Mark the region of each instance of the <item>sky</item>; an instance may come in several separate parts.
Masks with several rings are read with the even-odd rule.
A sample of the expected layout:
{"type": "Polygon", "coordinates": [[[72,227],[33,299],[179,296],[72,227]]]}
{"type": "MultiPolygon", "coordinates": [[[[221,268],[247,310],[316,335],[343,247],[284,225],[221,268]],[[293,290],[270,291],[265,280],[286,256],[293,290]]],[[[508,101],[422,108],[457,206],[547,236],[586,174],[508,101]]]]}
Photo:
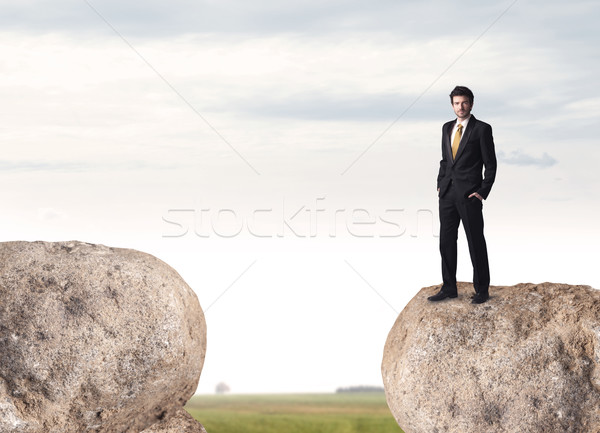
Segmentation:
{"type": "MultiPolygon", "coordinates": [[[[454,118],[448,95],[455,85],[467,85],[475,93],[474,115],[492,125],[499,165],[496,182],[483,207],[493,286],[547,281],[600,287],[598,271],[599,153],[600,104],[599,3],[590,1],[514,0],[497,2],[391,1],[172,1],[27,0],[18,2],[0,1],[0,93],[2,101],[0,120],[2,203],[0,228],[1,240],[83,241],[150,252],[175,268],[198,295],[208,325],[208,348],[198,393],[212,393],[221,380],[237,393],[288,392],[332,392],[338,387],[382,384],[380,366],[385,340],[399,312],[421,288],[441,283],[438,237],[436,178],[441,156],[441,124],[454,118]]],[[[472,272],[464,233],[459,233],[459,279],[470,282],[472,272]]]]}

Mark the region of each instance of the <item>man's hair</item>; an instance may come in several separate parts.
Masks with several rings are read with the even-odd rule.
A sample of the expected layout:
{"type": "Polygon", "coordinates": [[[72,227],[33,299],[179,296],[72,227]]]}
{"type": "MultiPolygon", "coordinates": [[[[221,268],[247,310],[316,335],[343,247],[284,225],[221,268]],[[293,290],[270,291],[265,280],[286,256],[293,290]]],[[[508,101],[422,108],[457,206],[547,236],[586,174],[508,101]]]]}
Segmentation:
{"type": "Polygon", "coordinates": [[[474,96],[472,91],[468,88],[464,86],[456,86],[452,91],[449,96],[452,104],[453,100],[453,96],[464,96],[468,97],[471,104],[472,105],[474,101],[474,96]]]}

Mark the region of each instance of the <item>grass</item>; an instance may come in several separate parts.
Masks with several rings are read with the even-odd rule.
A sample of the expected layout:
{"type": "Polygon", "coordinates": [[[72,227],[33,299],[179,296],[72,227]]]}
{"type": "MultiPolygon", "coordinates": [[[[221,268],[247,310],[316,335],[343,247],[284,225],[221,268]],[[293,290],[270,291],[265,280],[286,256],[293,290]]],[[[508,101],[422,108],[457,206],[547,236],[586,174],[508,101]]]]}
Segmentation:
{"type": "Polygon", "coordinates": [[[380,433],[402,433],[389,410],[383,393],[342,393],[338,394],[228,395],[205,395],[193,397],[186,406],[187,411],[204,425],[208,433],[380,433]]]}

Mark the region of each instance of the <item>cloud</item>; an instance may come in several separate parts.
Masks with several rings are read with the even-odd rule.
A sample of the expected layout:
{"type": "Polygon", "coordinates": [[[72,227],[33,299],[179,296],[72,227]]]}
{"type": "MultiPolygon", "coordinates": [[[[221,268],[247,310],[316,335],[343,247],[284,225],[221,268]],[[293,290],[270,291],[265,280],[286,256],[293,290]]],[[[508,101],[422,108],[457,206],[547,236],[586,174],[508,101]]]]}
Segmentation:
{"type": "Polygon", "coordinates": [[[536,166],[542,168],[546,168],[554,165],[558,162],[555,159],[545,152],[543,153],[541,157],[537,157],[521,152],[520,150],[514,151],[507,155],[505,152],[501,150],[497,152],[498,159],[505,164],[521,166],[536,166]]]}
{"type": "MultiPolygon", "coordinates": [[[[278,0],[258,0],[250,2],[235,0],[208,0],[191,2],[186,0],[148,0],[144,2],[121,0],[59,0],[51,2],[38,0],[16,2],[12,1],[0,1],[3,13],[0,22],[4,29],[18,29],[39,32],[73,31],[78,32],[110,32],[103,19],[124,34],[152,38],[185,34],[214,32],[223,33],[250,33],[254,34],[303,33],[318,34],[351,31],[385,31],[408,35],[411,39],[459,33],[467,35],[473,32],[472,26],[449,26],[448,23],[459,20],[464,13],[449,3],[437,0],[424,2],[400,2],[392,0],[377,0],[367,3],[357,0],[293,0],[282,2],[278,0]]],[[[478,2],[468,1],[465,5],[473,22],[490,24],[507,6],[482,5],[478,2]]]]}
{"type": "Polygon", "coordinates": [[[140,160],[134,161],[127,161],[115,163],[82,161],[78,162],[72,161],[4,161],[0,160],[0,171],[5,172],[52,172],[75,173],[95,171],[117,171],[150,170],[154,169],[165,170],[180,168],[181,164],[148,163],[140,160]]]}
{"type": "Polygon", "coordinates": [[[24,29],[36,32],[72,31],[81,32],[110,32],[103,19],[125,34],[152,38],[193,33],[217,32],[222,33],[257,33],[261,34],[299,32],[319,33],[349,29],[356,30],[360,28],[388,28],[394,20],[404,28],[420,16],[411,5],[401,5],[397,2],[389,0],[378,0],[367,5],[356,0],[330,0],[326,2],[311,0],[282,2],[274,0],[263,0],[248,2],[230,0],[212,1],[208,0],[191,2],[182,0],[163,1],[149,0],[143,2],[104,0],[86,0],[82,1],[62,0],[51,2],[37,1],[24,2],[0,1],[3,12],[2,27],[10,29],[24,29]]]}
{"type": "Polygon", "coordinates": [[[67,214],[63,211],[48,207],[49,208],[38,208],[38,220],[45,222],[58,221],[63,220],[67,218],[67,214]]]}
{"type": "MultiPolygon", "coordinates": [[[[411,95],[390,92],[373,94],[357,92],[353,94],[334,94],[324,91],[320,93],[309,92],[277,99],[268,97],[256,98],[238,103],[236,107],[246,115],[259,116],[274,118],[278,117],[307,120],[340,121],[390,121],[394,120],[409,107],[416,97],[411,95]]],[[[429,100],[425,110],[419,106],[410,112],[411,116],[428,119],[436,115],[443,119],[448,113],[447,106],[433,105],[429,100]]]]}

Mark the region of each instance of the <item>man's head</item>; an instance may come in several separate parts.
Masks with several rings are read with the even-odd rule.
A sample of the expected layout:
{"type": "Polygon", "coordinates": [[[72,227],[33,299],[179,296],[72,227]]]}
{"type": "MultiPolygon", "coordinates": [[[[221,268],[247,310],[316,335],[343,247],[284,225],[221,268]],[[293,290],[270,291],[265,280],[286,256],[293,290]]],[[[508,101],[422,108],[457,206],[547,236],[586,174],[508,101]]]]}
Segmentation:
{"type": "Polygon", "coordinates": [[[457,117],[461,121],[469,117],[471,110],[473,106],[474,96],[471,90],[466,87],[462,86],[456,86],[450,94],[451,103],[454,111],[457,117]]]}

